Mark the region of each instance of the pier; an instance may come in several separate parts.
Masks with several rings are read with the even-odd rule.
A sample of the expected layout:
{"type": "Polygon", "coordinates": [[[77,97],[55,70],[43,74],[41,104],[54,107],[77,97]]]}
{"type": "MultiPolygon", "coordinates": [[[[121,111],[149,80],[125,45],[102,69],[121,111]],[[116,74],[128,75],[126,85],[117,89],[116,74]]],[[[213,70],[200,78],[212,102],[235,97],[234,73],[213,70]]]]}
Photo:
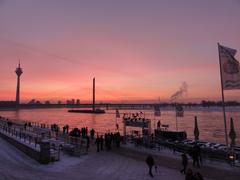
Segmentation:
{"type": "Polygon", "coordinates": [[[86,154],[86,140],[81,138],[70,137],[68,134],[64,134],[60,131],[56,133],[57,132],[51,129],[49,125],[35,123],[25,122],[20,122],[0,117],[0,136],[8,142],[26,154],[30,157],[42,164],[48,164],[49,162],[56,161],[60,161],[60,151],[62,150],[72,155],[77,156],[81,155],[86,154]]]}

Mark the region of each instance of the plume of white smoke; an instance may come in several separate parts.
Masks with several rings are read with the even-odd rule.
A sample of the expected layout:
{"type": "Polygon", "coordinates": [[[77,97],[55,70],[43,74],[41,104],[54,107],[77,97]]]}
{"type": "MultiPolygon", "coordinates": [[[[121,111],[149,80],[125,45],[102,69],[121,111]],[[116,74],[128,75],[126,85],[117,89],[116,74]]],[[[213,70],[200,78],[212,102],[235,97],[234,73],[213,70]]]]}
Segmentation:
{"type": "Polygon", "coordinates": [[[183,82],[181,86],[178,91],[177,91],[170,97],[170,101],[175,101],[181,97],[186,93],[187,93],[188,89],[188,84],[185,82],[183,82]]]}

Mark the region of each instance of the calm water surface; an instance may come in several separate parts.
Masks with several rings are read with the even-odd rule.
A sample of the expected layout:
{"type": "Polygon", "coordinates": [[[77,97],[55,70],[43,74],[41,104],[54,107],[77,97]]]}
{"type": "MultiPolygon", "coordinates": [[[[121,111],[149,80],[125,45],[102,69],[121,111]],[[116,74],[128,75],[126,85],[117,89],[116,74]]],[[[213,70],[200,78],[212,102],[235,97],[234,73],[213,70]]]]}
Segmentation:
{"type": "MultiPolygon", "coordinates": [[[[122,119],[115,119],[115,110],[107,110],[105,114],[97,114],[99,115],[91,114],[69,113],[66,111],[69,109],[61,108],[57,109],[31,109],[15,111],[0,111],[0,116],[7,117],[13,119],[18,119],[28,121],[50,124],[56,123],[60,125],[61,127],[67,124],[72,128],[77,127],[83,127],[94,128],[98,132],[103,133],[109,131],[115,131],[116,121],[119,125],[120,132],[122,129],[122,119]]],[[[223,114],[220,109],[216,108],[211,110],[207,109],[191,109],[185,110],[184,117],[178,119],[178,129],[186,131],[189,139],[193,139],[194,120],[194,116],[198,116],[198,124],[200,132],[200,139],[203,140],[221,143],[224,143],[224,131],[223,114]]],[[[145,115],[146,118],[152,119],[151,124],[152,128],[156,127],[156,122],[161,119],[161,124],[168,124],[170,130],[176,130],[176,124],[175,111],[168,109],[161,111],[161,117],[154,118],[153,110],[141,110],[145,115]]],[[[233,108],[227,110],[227,124],[229,129],[230,123],[230,117],[233,117],[234,120],[235,130],[237,134],[237,144],[240,144],[240,109],[233,108]]],[[[122,113],[135,113],[139,112],[139,110],[118,110],[122,113]]],[[[128,132],[132,130],[134,129],[128,129],[128,132]]]]}

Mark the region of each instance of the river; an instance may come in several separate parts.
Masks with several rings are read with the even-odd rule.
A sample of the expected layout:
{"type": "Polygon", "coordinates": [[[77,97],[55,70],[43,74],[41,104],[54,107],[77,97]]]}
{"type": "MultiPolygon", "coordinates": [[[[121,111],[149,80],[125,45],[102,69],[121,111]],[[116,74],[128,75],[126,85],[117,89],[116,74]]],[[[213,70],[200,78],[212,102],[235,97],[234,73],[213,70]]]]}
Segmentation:
{"type": "MultiPolygon", "coordinates": [[[[123,128],[122,119],[116,119],[115,114],[115,110],[107,110],[105,114],[88,114],[72,113],[68,113],[66,108],[57,108],[55,109],[24,109],[17,111],[0,111],[0,116],[7,117],[13,119],[36,122],[41,123],[51,124],[55,123],[61,126],[68,124],[70,128],[79,127],[77,128],[83,127],[94,128],[98,132],[103,133],[109,131],[114,131],[116,128],[116,121],[119,125],[120,133],[123,128]]],[[[224,132],[223,114],[220,108],[190,108],[185,110],[184,117],[179,117],[177,120],[178,124],[178,128],[181,132],[181,130],[186,131],[189,139],[193,139],[194,120],[194,116],[197,116],[198,120],[198,125],[200,133],[200,140],[203,140],[220,143],[225,143],[224,132]]],[[[176,130],[176,124],[175,111],[166,108],[161,111],[161,117],[154,117],[153,110],[123,110],[119,110],[121,117],[123,113],[138,113],[141,111],[145,114],[145,117],[151,119],[151,126],[152,128],[156,127],[157,121],[160,120],[162,124],[169,124],[169,130],[176,130]]],[[[227,117],[227,121],[228,131],[229,133],[230,121],[230,117],[233,117],[234,121],[235,129],[237,136],[236,142],[239,146],[240,142],[240,107],[234,108],[228,108],[226,113],[227,117]]],[[[128,134],[133,129],[128,128],[128,134]]]]}

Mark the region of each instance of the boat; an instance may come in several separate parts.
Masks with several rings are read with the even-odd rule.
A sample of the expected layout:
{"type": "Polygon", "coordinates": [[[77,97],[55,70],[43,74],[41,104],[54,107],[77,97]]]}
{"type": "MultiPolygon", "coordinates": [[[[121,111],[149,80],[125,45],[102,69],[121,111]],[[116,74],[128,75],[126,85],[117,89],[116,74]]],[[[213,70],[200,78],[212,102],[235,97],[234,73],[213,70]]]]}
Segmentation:
{"type": "Polygon", "coordinates": [[[97,114],[104,114],[105,112],[106,111],[101,109],[89,110],[83,110],[76,109],[72,110],[68,110],[68,112],[73,113],[82,113],[97,114]]]}

